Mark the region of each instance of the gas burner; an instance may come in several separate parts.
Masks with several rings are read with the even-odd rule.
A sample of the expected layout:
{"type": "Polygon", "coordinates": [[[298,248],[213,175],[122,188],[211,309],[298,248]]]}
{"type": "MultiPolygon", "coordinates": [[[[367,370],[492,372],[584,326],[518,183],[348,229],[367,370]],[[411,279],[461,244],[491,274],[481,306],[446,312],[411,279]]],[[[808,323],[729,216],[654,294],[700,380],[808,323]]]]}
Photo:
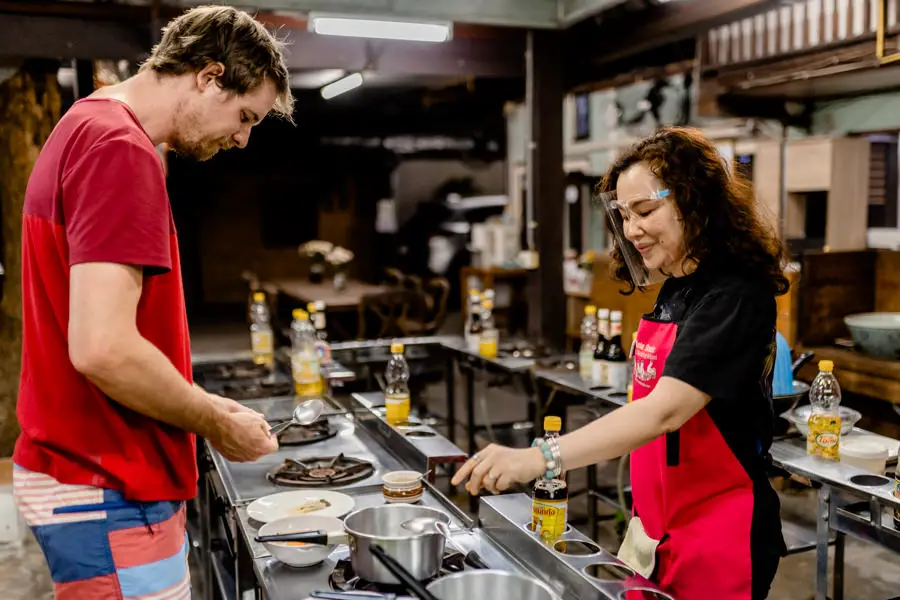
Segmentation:
{"type": "MultiPolygon", "coordinates": [[[[338,560],[329,578],[329,584],[334,591],[363,591],[378,592],[384,594],[406,595],[408,591],[404,585],[377,584],[360,578],[355,574],[350,558],[338,560]]],[[[444,575],[465,570],[464,556],[458,552],[451,551],[445,553],[439,575],[422,583],[426,584],[444,575]]]]}
{"type": "Polygon", "coordinates": [[[221,388],[221,395],[236,400],[250,399],[276,396],[291,395],[293,391],[291,383],[285,381],[261,379],[252,379],[243,381],[232,381],[224,383],[221,388]]]}
{"type": "Polygon", "coordinates": [[[337,429],[324,419],[308,425],[292,425],[280,433],[278,436],[279,445],[283,446],[290,445],[302,445],[320,441],[334,437],[337,433],[337,429]]]}
{"type": "Polygon", "coordinates": [[[546,358],[551,355],[550,351],[545,347],[541,345],[536,346],[532,344],[519,342],[519,343],[502,344],[498,351],[498,358],[511,358],[534,359],[546,358]]]}
{"type": "Polygon", "coordinates": [[[335,457],[316,457],[300,461],[288,458],[284,462],[267,473],[267,479],[275,484],[296,487],[314,487],[337,486],[356,482],[364,479],[375,473],[375,467],[369,462],[341,454],[335,457]]]}

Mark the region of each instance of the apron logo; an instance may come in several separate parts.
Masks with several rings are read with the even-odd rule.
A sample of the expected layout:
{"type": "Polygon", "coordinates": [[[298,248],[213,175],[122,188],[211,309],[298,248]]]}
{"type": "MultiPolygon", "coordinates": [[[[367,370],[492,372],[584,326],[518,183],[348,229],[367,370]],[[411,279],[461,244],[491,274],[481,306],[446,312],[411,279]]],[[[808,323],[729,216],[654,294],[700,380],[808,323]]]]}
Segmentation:
{"type": "Polygon", "coordinates": [[[651,360],[645,361],[635,360],[634,374],[637,379],[642,382],[646,382],[653,381],[657,376],[657,372],[651,360]]]}

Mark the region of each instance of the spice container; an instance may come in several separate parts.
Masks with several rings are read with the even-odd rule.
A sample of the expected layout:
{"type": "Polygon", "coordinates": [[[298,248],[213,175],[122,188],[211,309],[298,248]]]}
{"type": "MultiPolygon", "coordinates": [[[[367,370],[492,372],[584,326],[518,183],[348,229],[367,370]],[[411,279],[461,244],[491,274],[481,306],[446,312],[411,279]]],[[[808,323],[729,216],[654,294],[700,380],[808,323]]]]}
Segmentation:
{"type": "Polygon", "coordinates": [[[420,501],[424,493],[424,486],[422,482],[423,475],[415,471],[395,471],[383,475],[383,487],[382,491],[385,501],[389,503],[407,503],[411,504],[420,501]]]}
{"type": "Polygon", "coordinates": [[[841,440],[839,452],[840,461],[879,475],[884,475],[889,449],[877,440],[849,437],[841,440]]]}

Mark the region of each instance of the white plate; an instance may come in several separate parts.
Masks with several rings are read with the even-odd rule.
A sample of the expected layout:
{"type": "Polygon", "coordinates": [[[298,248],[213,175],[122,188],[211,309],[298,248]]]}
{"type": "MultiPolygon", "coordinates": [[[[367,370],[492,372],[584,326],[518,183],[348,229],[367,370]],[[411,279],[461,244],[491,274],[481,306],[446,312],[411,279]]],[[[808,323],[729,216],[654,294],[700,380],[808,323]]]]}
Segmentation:
{"type": "Polygon", "coordinates": [[[343,517],[355,508],[355,501],[348,495],[332,491],[322,490],[298,490],[277,493],[257,499],[247,507],[248,516],[258,522],[267,523],[276,519],[294,516],[307,515],[343,517]],[[301,512],[299,508],[321,499],[327,506],[307,512],[301,512]]]}

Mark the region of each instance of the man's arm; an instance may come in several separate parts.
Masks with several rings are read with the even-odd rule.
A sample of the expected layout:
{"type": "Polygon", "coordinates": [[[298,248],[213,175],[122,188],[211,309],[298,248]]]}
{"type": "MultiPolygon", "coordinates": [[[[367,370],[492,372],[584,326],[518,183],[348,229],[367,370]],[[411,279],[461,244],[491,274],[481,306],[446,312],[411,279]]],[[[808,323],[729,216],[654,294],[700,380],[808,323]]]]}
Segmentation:
{"type": "Polygon", "coordinates": [[[222,413],[204,391],[189,384],[162,352],[139,334],[136,324],[136,312],[141,293],[143,276],[139,268],[115,263],[80,263],[71,267],[69,330],[69,356],[75,368],[116,401],[139,413],[206,437],[221,426],[222,413]]]}
{"type": "Polygon", "coordinates": [[[69,355],[74,367],[114,400],[139,413],[207,438],[229,460],[252,461],[277,449],[277,441],[268,434],[269,426],[260,414],[249,410],[237,410],[232,403],[213,397],[201,389],[188,383],[164,354],[140,334],[136,325],[136,315],[142,287],[143,275],[140,269],[123,264],[94,262],[72,265],[70,278],[69,355]]]}

